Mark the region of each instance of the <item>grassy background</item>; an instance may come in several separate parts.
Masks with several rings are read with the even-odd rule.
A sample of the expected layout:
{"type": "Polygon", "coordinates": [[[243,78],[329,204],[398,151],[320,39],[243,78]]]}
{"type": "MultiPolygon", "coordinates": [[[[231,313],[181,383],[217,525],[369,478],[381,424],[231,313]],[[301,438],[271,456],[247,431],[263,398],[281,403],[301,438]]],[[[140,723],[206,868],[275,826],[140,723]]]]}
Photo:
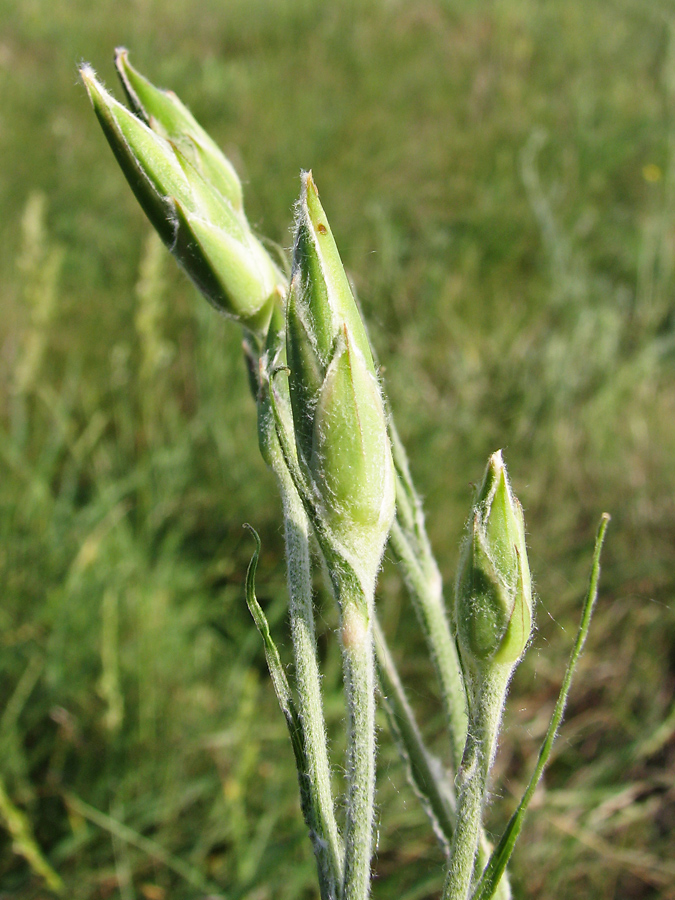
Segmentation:
{"type": "MultiPolygon", "coordinates": [[[[77,79],[76,64],[86,58],[113,87],[113,46],[127,44],[135,64],[158,84],[173,87],[231,155],[246,185],[248,214],[260,231],[287,247],[300,167],[312,167],[347,267],[354,277],[418,482],[443,573],[450,586],[471,488],[491,451],[502,446],[526,514],[538,598],[538,632],[515,680],[506,718],[489,825],[499,831],[527,779],[560,682],[586,579],[594,529],[602,509],[612,513],[598,610],[556,753],[512,864],[518,897],[674,898],[675,430],[675,16],[668,0],[494,0],[490,2],[264,0],[98,0],[3,0],[0,42],[0,271],[0,820],[0,897],[47,898],[39,858],[47,858],[76,900],[201,898],[216,890],[231,900],[316,898],[311,850],[301,822],[290,747],[242,595],[251,542],[240,525],[252,521],[264,538],[258,590],[287,653],[282,538],[272,480],[259,459],[236,329],[210,311],[156,242],[114,162],[77,79]],[[31,834],[41,849],[29,865],[31,834]]],[[[383,726],[380,737],[377,897],[419,900],[439,895],[443,861],[383,726]]],[[[394,565],[384,565],[379,606],[430,741],[444,754],[437,692],[394,565]]],[[[338,767],[343,715],[330,603],[320,617],[327,708],[338,767]]]]}

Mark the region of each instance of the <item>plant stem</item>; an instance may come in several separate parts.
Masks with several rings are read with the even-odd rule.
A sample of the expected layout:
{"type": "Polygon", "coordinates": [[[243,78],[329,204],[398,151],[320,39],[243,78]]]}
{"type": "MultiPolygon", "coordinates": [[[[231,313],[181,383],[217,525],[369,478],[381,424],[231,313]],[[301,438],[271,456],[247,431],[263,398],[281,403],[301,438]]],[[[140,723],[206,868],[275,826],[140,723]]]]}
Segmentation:
{"type": "Polygon", "coordinates": [[[331,576],[341,613],[341,631],[345,690],[348,714],[347,775],[348,779],[345,833],[345,856],[342,900],[365,900],[369,897],[373,832],[375,776],[375,677],[373,633],[374,596],[366,597],[362,586],[351,572],[346,577],[332,569],[331,576]]]}
{"type": "Polygon", "coordinates": [[[322,825],[322,833],[312,836],[315,852],[320,863],[330,875],[332,885],[331,896],[336,896],[342,873],[342,847],[334,812],[331,782],[316,643],[312,599],[308,522],[300,499],[286,472],[286,482],[281,491],[284,510],[286,551],[290,604],[290,621],[294,658],[298,708],[303,724],[306,744],[307,776],[314,803],[322,825]]]}
{"type": "Polygon", "coordinates": [[[454,827],[455,808],[454,793],[451,783],[445,778],[440,761],[429,753],[426,747],[408,700],[380,625],[376,617],[374,624],[376,659],[379,679],[391,729],[399,751],[407,766],[410,781],[431,820],[436,834],[447,853],[451,844],[454,827]]]}
{"type": "Polygon", "coordinates": [[[467,730],[466,695],[456,649],[445,610],[440,574],[432,557],[426,559],[422,565],[397,519],[392,527],[389,540],[390,544],[402,567],[405,581],[413,602],[441,688],[441,695],[449,729],[453,767],[458,771],[462,758],[462,749],[465,742],[467,730]]]}
{"type": "Polygon", "coordinates": [[[305,740],[306,771],[298,776],[306,779],[315,825],[310,834],[320,874],[322,900],[331,900],[338,897],[343,877],[343,848],[335,816],[317,652],[314,621],[309,542],[309,521],[279,445],[273,418],[269,409],[261,404],[259,408],[259,427],[265,446],[265,458],[276,476],[282,500],[284,517],[288,584],[290,600],[289,612],[295,669],[297,703],[305,740]]]}
{"type": "MultiPolygon", "coordinates": [[[[404,578],[426,641],[439,683],[449,732],[454,771],[458,771],[466,738],[467,721],[465,688],[460,665],[443,598],[442,581],[426,530],[422,503],[413,481],[406,452],[395,425],[393,414],[389,409],[389,431],[394,461],[398,476],[397,491],[397,518],[390,535],[390,544],[404,571],[404,578]]],[[[439,808],[434,815],[434,793],[444,793],[442,774],[436,785],[427,792],[428,811],[435,829],[442,819],[438,819],[439,808]]],[[[484,833],[481,832],[477,858],[477,867],[479,871],[485,866],[492,848],[484,833]]],[[[497,900],[510,900],[511,892],[507,874],[504,872],[496,890],[497,900]]],[[[400,745],[408,740],[407,759],[418,754],[414,738],[402,732],[399,739],[395,738],[400,745]]],[[[410,770],[416,790],[422,788],[410,770]]],[[[451,841],[452,829],[446,836],[451,841]]]]}
{"type": "Polygon", "coordinates": [[[496,742],[511,668],[507,665],[494,665],[489,671],[478,676],[475,693],[472,700],[468,733],[461,765],[456,778],[457,796],[457,809],[456,824],[445,887],[442,900],[467,900],[470,894],[482,824],[482,816],[487,794],[488,777],[496,746],[496,742]]]}
{"type": "Polygon", "coordinates": [[[344,870],[341,900],[367,900],[369,895],[374,809],[375,767],[375,674],[373,636],[375,582],[364,585],[323,520],[316,502],[302,472],[288,435],[288,429],[284,421],[283,398],[276,393],[273,382],[269,381],[269,404],[258,404],[263,417],[268,409],[278,441],[272,446],[277,448],[312,526],[327,567],[331,586],[339,609],[343,663],[343,673],[348,719],[347,776],[344,870]]]}

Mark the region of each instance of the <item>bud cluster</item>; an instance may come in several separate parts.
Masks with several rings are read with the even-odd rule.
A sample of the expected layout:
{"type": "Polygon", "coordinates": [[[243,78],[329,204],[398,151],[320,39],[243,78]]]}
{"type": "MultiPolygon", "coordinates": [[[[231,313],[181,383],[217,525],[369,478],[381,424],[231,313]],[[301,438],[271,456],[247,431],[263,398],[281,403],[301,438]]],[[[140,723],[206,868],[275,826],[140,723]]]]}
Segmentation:
{"type": "Polygon", "coordinates": [[[127,50],[117,49],[116,66],[132,112],[115,100],[102,86],[88,65],[80,73],[107,139],[135,195],[159,235],[209,301],[256,335],[258,351],[264,345],[285,350],[290,374],[290,392],[295,450],[312,489],[312,507],[319,511],[323,530],[331,535],[335,548],[372,590],[395,511],[395,479],[383,402],[368,339],[311,175],[305,172],[298,204],[291,287],[285,310],[286,341],[280,347],[280,299],[288,292],[284,278],[250,228],[243,210],[241,184],[233,167],[175,94],[156,88],[129,64],[127,50]]]}
{"type": "Polygon", "coordinates": [[[444,900],[512,896],[507,882],[500,882],[527,807],[548,758],[597,595],[600,552],[608,517],[601,522],[583,617],[564,683],[528,788],[502,839],[486,864],[481,824],[504,702],[512,672],[527,647],[532,629],[532,590],[522,509],[510,485],[500,450],[491,455],[473,503],[456,578],[452,633],[445,609],[438,570],[430,549],[421,509],[404,452],[387,415],[369,340],[310,172],[302,173],[302,190],[297,206],[290,286],[250,227],[243,210],[242,187],[234,168],[176,95],[156,88],[129,64],[127,50],[116,50],[116,67],[132,112],[113,99],[87,65],[80,72],[102,129],[135,195],[159,235],[211,304],[243,325],[245,351],[258,408],[259,443],[264,459],[277,476],[284,507],[297,704],[255,593],[254,582],[260,540],[247,576],[247,602],[263,638],[274,686],[288,725],[300,778],[302,810],[314,844],[322,899],[368,900],[373,836],[375,775],[375,676],[373,632],[377,629],[379,662],[396,741],[449,855],[444,900]],[[399,558],[439,676],[448,719],[456,776],[450,794],[440,765],[427,751],[375,617],[375,582],[390,529],[393,549],[399,558]],[[310,522],[314,530],[339,607],[348,724],[344,829],[336,821],[314,622],[310,522]],[[289,379],[277,391],[274,376],[285,369],[289,379]],[[394,524],[397,485],[399,489],[399,517],[394,524]]]}
{"type": "Polygon", "coordinates": [[[125,50],[117,50],[116,64],[126,93],[137,114],[132,113],[119,103],[103,88],[90,67],[82,67],[81,75],[105,135],[137,199],[160,236],[207,299],[220,311],[234,318],[251,331],[264,335],[283,281],[269,255],[252,232],[243,212],[241,185],[233,167],[174,94],[157,89],[130,66],[125,50]]]}

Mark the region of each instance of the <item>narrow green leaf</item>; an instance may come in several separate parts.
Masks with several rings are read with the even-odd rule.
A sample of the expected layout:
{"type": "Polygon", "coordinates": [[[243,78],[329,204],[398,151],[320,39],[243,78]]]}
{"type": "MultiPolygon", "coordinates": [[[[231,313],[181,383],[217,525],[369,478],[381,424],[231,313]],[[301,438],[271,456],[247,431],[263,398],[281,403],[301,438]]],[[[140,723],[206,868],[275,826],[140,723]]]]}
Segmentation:
{"type": "Polygon", "coordinates": [[[13,851],[24,858],[33,872],[43,879],[50,891],[59,895],[63,894],[65,889],[62,879],[52,867],[46,858],[36,840],[30,821],[24,812],[14,805],[6,789],[4,782],[0,777],[0,820],[4,825],[12,839],[11,844],[13,851]]]}
{"type": "Polygon", "coordinates": [[[75,813],[122,841],[136,848],[156,862],[164,866],[178,875],[200,892],[207,891],[219,900],[226,900],[220,888],[204,876],[200,870],[169,852],[158,843],[92,806],[73,794],[66,792],[64,798],[67,807],[75,813]]]}
{"type": "Polygon", "coordinates": [[[307,785],[307,770],[304,731],[278,650],[272,638],[268,622],[255,594],[255,578],[261,547],[261,542],[258,534],[250,524],[243,525],[250,531],[254,538],[256,546],[247,571],[246,582],[246,603],[263,640],[265,655],[273,685],[279,704],[286,721],[292,745],[298,774],[303,815],[307,825],[313,832],[316,827],[316,819],[307,785]]]}
{"type": "Polygon", "coordinates": [[[256,541],[256,548],[249,564],[246,579],[246,602],[263,641],[266,659],[279,705],[286,719],[296,760],[296,764],[302,785],[306,770],[304,744],[302,727],[278,650],[272,638],[268,622],[255,594],[255,578],[261,547],[259,535],[251,525],[245,523],[244,527],[250,531],[256,541]]]}
{"type": "Polygon", "coordinates": [[[298,297],[294,282],[288,296],[286,304],[286,359],[292,376],[289,380],[289,387],[298,448],[306,460],[310,460],[312,443],[313,423],[311,412],[314,408],[325,376],[325,369],[317,352],[316,343],[311,336],[311,329],[308,325],[309,312],[304,304],[298,302],[298,297]]]}
{"type": "Polygon", "coordinates": [[[575,642],[569,660],[559,695],[540,751],[535,769],[518,807],[512,816],[499,843],[494,850],[482,875],[471,896],[471,900],[490,900],[495,894],[501,877],[512,854],[524,820],[524,816],[549,758],[558,729],[562,720],[575,669],[585,642],[597,596],[600,567],[600,558],[606,530],[610,518],[609,514],[604,513],[601,518],[596,538],[589,585],[575,642]]]}

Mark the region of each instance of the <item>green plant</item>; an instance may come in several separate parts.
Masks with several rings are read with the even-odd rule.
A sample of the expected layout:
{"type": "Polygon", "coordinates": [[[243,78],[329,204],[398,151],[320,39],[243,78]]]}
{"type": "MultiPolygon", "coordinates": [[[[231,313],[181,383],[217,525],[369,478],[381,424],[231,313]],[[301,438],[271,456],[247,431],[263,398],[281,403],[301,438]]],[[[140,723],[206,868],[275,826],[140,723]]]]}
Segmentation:
{"type": "Polygon", "coordinates": [[[283,501],[295,682],[291,688],[254,589],[260,545],[258,537],[246,584],[247,602],[263,639],[273,684],[289,729],[299,777],[302,809],[314,847],[322,899],[363,900],[369,896],[374,814],[376,669],[398,746],[448,856],[444,900],[511,896],[505,870],[527,806],[549,756],[596,599],[600,552],[609,516],[603,515],[597,537],[590,584],[573,653],[532,780],[494,851],[481,830],[489,777],[509,681],[531,638],[532,591],[522,510],[511,489],[500,451],[491,455],[469,519],[451,618],[446,615],[441,579],[427,537],[422,509],[378,374],[370,343],[311,174],[303,173],[291,267],[270,254],[251,229],[244,213],[241,185],[232,166],[175,95],[157,89],[129,65],[126,51],[118,50],[116,64],[132,112],[110,97],[87,66],[80,71],[105,135],[135,195],[165,244],[213,306],[242,325],[251,386],[257,404],[260,451],[275,475],[283,501]],[[374,588],[387,540],[398,559],[441,685],[455,774],[453,789],[425,746],[377,619],[374,588]],[[322,566],[338,607],[348,725],[344,824],[337,823],[321,693],[312,597],[312,558],[322,566]]]}

